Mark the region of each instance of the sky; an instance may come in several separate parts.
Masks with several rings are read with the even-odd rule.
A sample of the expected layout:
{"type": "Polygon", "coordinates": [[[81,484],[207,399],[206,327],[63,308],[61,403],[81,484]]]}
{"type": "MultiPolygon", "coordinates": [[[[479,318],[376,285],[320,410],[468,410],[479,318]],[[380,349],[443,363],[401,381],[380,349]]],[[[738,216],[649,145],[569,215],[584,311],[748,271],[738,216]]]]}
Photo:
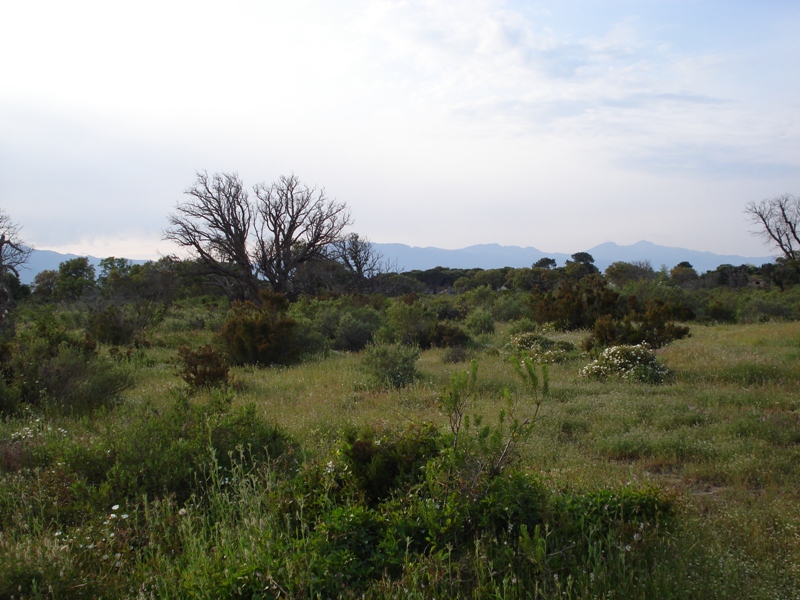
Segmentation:
{"type": "Polygon", "coordinates": [[[722,254],[762,256],[772,253],[751,231],[743,211],[746,203],[800,190],[800,4],[794,0],[570,0],[548,1],[458,0],[225,0],[100,0],[0,2],[0,205],[22,228],[22,238],[38,248],[104,257],[157,258],[177,250],[161,238],[168,218],[199,171],[237,172],[248,186],[291,174],[351,207],[356,232],[376,242],[455,248],[486,243],[535,247],[548,252],[578,252],[608,241],[627,246],[641,240],[722,254]]]}

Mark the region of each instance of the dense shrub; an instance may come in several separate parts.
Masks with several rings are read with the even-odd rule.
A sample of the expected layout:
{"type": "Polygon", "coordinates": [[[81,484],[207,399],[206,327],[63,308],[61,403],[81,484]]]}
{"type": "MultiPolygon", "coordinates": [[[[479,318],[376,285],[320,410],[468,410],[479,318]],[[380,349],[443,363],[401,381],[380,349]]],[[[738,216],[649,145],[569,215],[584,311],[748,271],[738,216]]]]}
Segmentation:
{"type": "Polygon", "coordinates": [[[7,384],[6,393],[7,403],[20,402],[33,406],[64,413],[85,413],[118,401],[122,393],[134,384],[131,375],[106,357],[99,357],[96,352],[96,343],[93,339],[70,334],[50,310],[38,315],[16,336],[5,364],[7,384]]]}
{"type": "Polygon", "coordinates": [[[446,323],[438,322],[431,333],[430,340],[430,345],[437,347],[451,348],[454,347],[464,347],[470,343],[470,336],[462,329],[457,325],[450,323],[446,323]]]}
{"type": "Polygon", "coordinates": [[[669,375],[669,369],[659,361],[646,343],[634,346],[626,345],[609,347],[594,361],[581,370],[581,376],[599,380],[604,380],[610,377],[617,377],[621,379],[657,384],[665,381],[669,375]]]}
{"type": "Polygon", "coordinates": [[[115,345],[122,345],[130,343],[136,330],[135,324],[130,320],[120,308],[110,305],[103,310],[96,312],[90,316],[87,329],[87,333],[100,342],[115,345]]]}
{"type": "Polygon", "coordinates": [[[389,388],[401,388],[411,384],[420,377],[416,365],[420,352],[417,347],[400,344],[375,344],[367,347],[363,353],[362,368],[366,373],[371,384],[376,387],[389,388]]]}
{"type": "Polygon", "coordinates": [[[622,344],[635,345],[644,343],[653,348],[660,348],[675,340],[686,338],[689,334],[689,328],[675,323],[671,319],[671,310],[669,306],[659,300],[647,301],[646,308],[643,312],[632,311],[621,320],[616,320],[610,315],[601,316],[595,321],[591,335],[584,343],[585,349],[599,348],[622,344]]]}
{"type": "Polygon", "coordinates": [[[437,316],[420,301],[409,297],[410,302],[405,299],[394,300],[388,307],[386,311],[387,325],[386,336],[387,340],[407,344],[414,344],[422,348],[430,347],[432,334],[437,322],[437,316]]]}
{"type": "Polygon", "coordinates": [[[535,319],[539,324],[551,322],[560,330],[590,329],[599,317],[609,315],[615,318],[621,318],[625,311],[624,303],[621,299],[619,293],[609,287],[600,275],[595,274],[584,277],[578,281],[570,279],[562,280],[554,290],[543,292],[536,292],[530,297],[535,319]]]}
{"type": "Polygon", "coordinates": [[[465,320],[465,327],[472,333],[476,335],[489,333],[493,333],[495,329],[495,323],[493,315],[489,310],[483,309],[475,309],[469,314],[465,320]]]}
{"type": "Polygon", "coordinates": [[[210,345],[206,345],[194,350],[185,346],[178,348],[178,363],[182,379],[189,385],[194,388],[226,385],[229,380],[229,367],[223,354],[210,345]]]}
{"type": "Polygon", "coordinates": [[[301,353],[295,333],[296,321],[285,316],[289,301],[282,295],[267,293],[262,293],[260,305],[250,302],[236,302],[232,307],[232,314],[223,324],[219,333],[219,338],[231,361],[236,364],[255,364],[265,366],[273,364],[290,364],[298,359],[301,353]]]}
{"type": "Polygon", "coordinates": [[[576,349],[575,345],[570,342],[561,340],[555,341],[545,336],[531,332],[527,332],[517,334],[512,336],[509,345],[513,352],[523,352],[535,362],[541,364],[551,364],[564,362],[569,359],[576,349]]]}
{"type": "Polygon", "coordinates": [[[399,435],[390,433],[382,434],[369,427],[365,427],[358,430],[352,427],[345,431],[341,442],[339,455],[342,462],[337,468],[344,469],[351,473],[359,493],[372,505],[387,498],[398,489],[409,487],[420,482],[424,476],[423,466],[441,450],[441,436],[437,428],[431,423],[421,425],[411,425],[399,435]]]}
{"type": "Polygon", "coordinates": [[[108,485],[120,498],[138,498],[145,494],[151,499],[173,495],[181,504],[194,493],[201,493],[210,483],[208,469],[212,450],[219,470],[218,476],[225,477],[235,465],[279,460],[291,461],[293,442],[285,432],[269,423],[257,413],[254,405],[249,405],[226,412],[220,412],[206,406],[194,406],[179,400],[166,411],[151,409],[134,416],[126,425],[105,432],[90,451],[72,455],[67,459],[74,470],[95,486],[108,485]]]}
{"type": "Polygon", "coordinates": [[[536,332],[539,327],[537,323],[528,317],[522,317],[512,322],[509,328],[509,332],[512,336],[521,333],[536,332]]]}
{"type": "Polygon", "coordinates": [[[343,296],[333,300],[328,300],[304,298],[292,305],[288,314],[298,321],[298,331],[303,352],[309,354],[329,348],[337,350],[358,351],[372,341],[374,335],[381,325],[382,317],[376,309],[368,304],[368,298],[364,296],[343,296]]]}

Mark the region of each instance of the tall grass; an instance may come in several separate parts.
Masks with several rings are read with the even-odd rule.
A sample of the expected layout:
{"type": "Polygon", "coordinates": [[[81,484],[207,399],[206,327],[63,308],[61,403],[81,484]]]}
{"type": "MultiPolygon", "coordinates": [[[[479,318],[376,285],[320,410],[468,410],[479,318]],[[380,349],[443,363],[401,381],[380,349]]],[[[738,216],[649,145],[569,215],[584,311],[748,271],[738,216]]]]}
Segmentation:
{"type": "MultiPolygon", "coordinates": [[[[789,598],[800,597],[800,513],[796,510],[800,485],[800,323],[694,326],[691,338],[678,341],[656,353],[675,376],[662,386],[621,380],[591,381],[578,374],[590,360],[577,354],[549,367],[550,391],[504,485],[480,477],[480,455],[459,464],[447,453],[427,455],[419,478],[377,480],[381,468],[344,461],[357,441],[370,460],[396,461],[398,444],[409,429],[427,424],[445,434],[449,426],[438,401],[459,366],[445,363],[442,350],[423,351],[417,362],[419,378],[404,389],[368,386],[358,353],[337,353],[290,367],[235,367],[225,403],[212,388],[189,395],[174,366],[178,343],[206,344],[209,328],[195,329],[196,306],[189,317],[173,316],[150,334],[154,345],[125,367],[135,383],[122,405],[84,416],[22,412],[0,424],[0,597],[290,597],[705,598],[789,598]],[[269,435],[253,436],[249,423],[270,424],[291,442],[263,453],[269,435]],[[147,465],[169,464],[181,481],[173,490],[164,477],[140,471],[147,465]],[[646,508],[665,501],[669,518],[641,518],[624,511],[646,508]],[[383,487],[364,488],[366,478],[383,487]]],[[[496,424],[507,392],[515,398],[527,393],[507,358],[508,326],[499,326],[476,351],[480,372],[465,413],[472,423],[496,424]]]]}

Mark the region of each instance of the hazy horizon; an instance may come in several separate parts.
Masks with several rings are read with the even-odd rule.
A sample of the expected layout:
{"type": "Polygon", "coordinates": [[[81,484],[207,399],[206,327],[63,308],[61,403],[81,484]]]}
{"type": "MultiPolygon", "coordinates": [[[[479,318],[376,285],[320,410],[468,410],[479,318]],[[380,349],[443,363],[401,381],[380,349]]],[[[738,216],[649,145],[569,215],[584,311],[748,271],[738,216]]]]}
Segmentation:
{"type": "Polygon", "coordinates": [[[461,1],[344,0],[336,3],[308,0],[280,4],[251,1],[154,2],[45,1],[5,6],[0,27],[0,77],[0,204],[22,228],[22,238],[39,248],[78,254],[154,258],[177,250],[160,237],[168,216],[198,171],[238,172],[248,186],[290,173],[352,207],[356,231],[376,242],[456,249],[484,243],[539,247],[551,252],[570,252],[612,241],[626,246],[645,238],[659,245],[746,256],[769,255],[773,250],[751,235],[743,210],[748,202],[800,190],[800,125],[798,117],[800,5],[770,0],[760,3],[675,0],[461,1]]]}

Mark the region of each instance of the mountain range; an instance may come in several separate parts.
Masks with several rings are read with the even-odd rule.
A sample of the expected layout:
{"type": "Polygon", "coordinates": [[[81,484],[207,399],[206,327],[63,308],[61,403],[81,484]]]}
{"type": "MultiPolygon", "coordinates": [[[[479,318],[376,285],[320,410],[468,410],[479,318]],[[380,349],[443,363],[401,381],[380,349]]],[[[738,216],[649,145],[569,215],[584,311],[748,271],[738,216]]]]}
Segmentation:
{"type": "MultiPolygon", "coordinates": [[[[437,267],[489,269],[507,267],[529,267],[539,259],[548,257],[557,261],[558,265],[562,265],[572,256],[564,253],[548,253],[532,247],[506,246],[495,244],[475,245],[460,249],[444,249],[432,247],[418,247],[394,243],[373,243],[373,247],[401,271],[424,270],[437,267]]],[[[734,255],[721,255],[682,248],[661,246],[647,241],[642,241],[626,246],[621,246],[611,242],[598,245],[585,251],[595,259],[595,265],[602,271],[615,261],[649,261],[655,269],[665,266],[671,268],[683,261],[689,261],[699,273],[715,269],[722,264],[752,264],[757,266],[774,261],[773,256],[749,257],[734,255]]],[[[22,283],[31,283],[36,275],[43,270],[56,269],[61,262],[79,257],[75,254],[64,254],[48,250],[34,250],[27,264],[20,274],[22,283]]],[[[88,255],[89,262],[97,268],[101,259],[88,255]]],[[[144,260],[133,260],[134,263],[144,263],[144,260]]]]}
{"type": "MultiPolygon", "coordinates": [[[[571,258],[570,254],[545,252],[533,247],[504,246],[497,244],[486,244],[470,246],[462,249],[450,250],[431,247],[414,247],[403,244],[393,244],[373,243],[374,248],[387,259],[396,264],[399,271],[424,270],[438,266],[456,268],[480,268],[487,269],[507,267],[519,268],[528,267],[541,258],[547,257],[556,260],[559,267],[571,258]]],[[[595,260],[595,264],[602,272],[613,262],[649,261],[656,271],[663,265],[670,269],[682,261],[688,261],[700,273],[714,269],[723,264],[752,264],[757,266],[775,261],[773,256],[750,257],[735,255],[721,255],[682,248],[661,246],[647,241],[641,241],[631,245],[621,246],[612,242],[604,243],[586,250],[595,260]]]]}

